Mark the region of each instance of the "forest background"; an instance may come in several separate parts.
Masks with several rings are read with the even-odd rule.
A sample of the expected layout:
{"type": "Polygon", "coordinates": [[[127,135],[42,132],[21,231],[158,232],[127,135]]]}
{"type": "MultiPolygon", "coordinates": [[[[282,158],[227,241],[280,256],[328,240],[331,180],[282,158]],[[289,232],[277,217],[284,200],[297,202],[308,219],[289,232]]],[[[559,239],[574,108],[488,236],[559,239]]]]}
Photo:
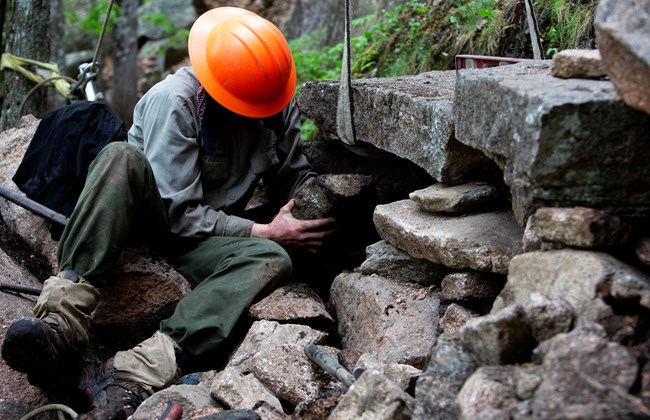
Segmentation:
{"type": "MultiPolygon", "coordinates": [[[[30,63],[23,65],[26,70],[39,74],[40,79],[32,80],[11,68],[3,54],[3,70],[0,74],[2,113],[0,120],[0,130],[16,126],[21,116],[32,113],[37,118],[70,102],[52,86],[54,81],[74,87],[79,75],[76,65],[83,59],[74,55],[86,51],[85,59],[91,63],[94,56],[103,67],[96,80],[97,89],[106,93],[106,101],[129,126],[134,105],[146,89],[165,76],[165,72],[173,71],[173,64],[183,63],[189,25],[178,27],[177,18],[150,7],[143,13],[143,7],[151,6],[155,0],[0,0],[0,14],[2,18],[2,52],[43,63],[55,63],[61,74],[54,74],[30,63]],[[140,53],[145,42],[137,36],[139,22],[158,27],[167,40],[155,50],[156,62],[164,62],[164,71],[150,72],[140,53]],[[110,5],[110,18],[104,23],[110,5]]],[[[526,19],[525,0],[387,0],[375,2],[373,11],[354,18],[351,23],[352,78],[410,75],[435,70],[454,70],[456,54],[468,54],[524,58],[533,58],[529,26],[526,19]]],[[[544,56],[550,58],[560,50],[575,48],[596,48],[593,23],[597,0],[533,0],[533,5],[544,56]]],[[[332,39],[332,28],[324,27],[315,31],[288,38],[295,59],[299,79],[298,90],[308,80],[339,79],[344,39],[332,39]]],[[[303,125],[304,137],[309,139],[314,129],[313,124],[306,120],[303,125]]],[[[211,5],[195,0],[191,6],[200,14],[211,5]]],[[[262,2],[271,11],[273,1],[262,2]]]]}

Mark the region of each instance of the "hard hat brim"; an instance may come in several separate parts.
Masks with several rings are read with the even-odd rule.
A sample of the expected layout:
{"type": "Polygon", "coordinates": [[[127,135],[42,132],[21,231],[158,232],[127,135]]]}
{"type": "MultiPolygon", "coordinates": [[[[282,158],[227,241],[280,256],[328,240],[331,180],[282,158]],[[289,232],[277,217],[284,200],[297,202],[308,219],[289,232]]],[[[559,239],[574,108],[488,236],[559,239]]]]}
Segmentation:
{"type": "Polygon", "coordinates": [[[253,103],[244,101],[230,93],[214,76],[211,70],[207,48],[207,40],[211,31],[218,25],[233,17],[248,15],[258,16],[256,14],[245,9],[234,7],[219,7],[210,10],[201,15],[195,22],[190,31],[188,42],[188,49],[190,61],[199,81],[211,97],[224,107],[237,114],[253,118],[265,118],[278,113],[288,105],[294,95],[297,79],[295,64],[292,63],[289,78],[282,92],[271,100],[264,103],[253,103]]]}

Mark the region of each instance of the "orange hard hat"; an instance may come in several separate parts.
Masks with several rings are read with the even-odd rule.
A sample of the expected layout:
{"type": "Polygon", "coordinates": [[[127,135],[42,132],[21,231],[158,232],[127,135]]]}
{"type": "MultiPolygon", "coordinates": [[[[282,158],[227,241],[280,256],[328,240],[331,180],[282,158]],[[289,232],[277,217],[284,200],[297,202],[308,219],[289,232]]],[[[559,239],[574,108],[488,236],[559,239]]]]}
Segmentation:
{"type": "Polygon", "coordinates": [[[293,58],[286,40],[280,31],[274,24],[252,12],[237,7],[218,7],[205,12],[196,20],[191,29],[188,44],[190,60],[198,79],[210,96],[227,109],[244,116],[255,118],[264,118],[280,112],[292,99],[296,85],[296,70],[293,58]]]}

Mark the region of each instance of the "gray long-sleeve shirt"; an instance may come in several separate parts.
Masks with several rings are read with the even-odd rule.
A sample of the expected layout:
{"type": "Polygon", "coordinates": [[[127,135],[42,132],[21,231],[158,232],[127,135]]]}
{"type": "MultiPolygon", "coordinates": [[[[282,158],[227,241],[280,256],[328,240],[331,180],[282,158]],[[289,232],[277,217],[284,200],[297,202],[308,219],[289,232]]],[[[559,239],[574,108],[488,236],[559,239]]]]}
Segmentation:
{"type": "Polygon", "coordinates": [[[235,215],[243,210],[261,179],[268,196],[285,203],[315,176],[301,150],[299,111],[294,99],[278,116],[271,118],[282,126],[278,130],[270,129],[268,120],[247,118],[229,112],[215,103],[207,108],[202,125],[199,115],[197,94],[199,83],[192,68],[188,67],[179,70],[151,88],[136,105],[133,124],[128,134],[128,142],[143,150],[152,167],[159,191],[167,212],[172,232],[182,237],[212,236],[249,236],[254,222],[235,215]]]}

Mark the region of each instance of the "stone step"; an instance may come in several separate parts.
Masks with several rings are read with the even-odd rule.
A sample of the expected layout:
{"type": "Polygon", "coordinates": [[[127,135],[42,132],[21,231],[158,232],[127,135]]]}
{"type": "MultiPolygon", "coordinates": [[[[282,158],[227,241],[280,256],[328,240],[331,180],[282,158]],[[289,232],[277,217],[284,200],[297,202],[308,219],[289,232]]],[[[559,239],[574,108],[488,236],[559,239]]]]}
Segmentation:
{"type": "Polygon", "coordinates": [[[459,72],[455,98],[455,132],[459,141],[482,151],[496,161],[504,171],[504,179],[510,189],[514,214],[521,225],[537,208],[585,206],[610,211],[620,216],[647,217],[650,213],[650,148],[647,143],[650,130],[650,116],[626,106],[609,80],[562,79],[551,76],[551,61],[532,61],[480,70],[464,70],[459,72]]]}
{"type": "Polygon", "coordinates": [[[376,207],[373,218],[377,231],[384,240],[415,258],[423,258],[435,263],[442,264],[454,269],[463,270],[467,269],[507,274],[510,261],[514,256],[523,253],[522,246],[523,229],[516,221],[511,211],[505,210],[463,215],[451,215],[422,211],[413,200],[403,200],[376,207]]]}
{"type": "MultiPolygon", "coordinates": [[[[352,84],[354,101],[355,130],[358,140],[411,161],[425,170],[439,182],[457,184],[472,180],[484,180],[488,175],[501,176],[496,166],[480,152],[457,141],[454,136],[453,100],[456,77],[455,71],[425,72],[415,76],[354,80],[352,84]]],[[[334,81],[306,82],[301,91],[300,100],[301,111],[304,116],[313,120],[320,129],[329,133],[336,133],[336,117],[339,83],[334,81]]]]}

